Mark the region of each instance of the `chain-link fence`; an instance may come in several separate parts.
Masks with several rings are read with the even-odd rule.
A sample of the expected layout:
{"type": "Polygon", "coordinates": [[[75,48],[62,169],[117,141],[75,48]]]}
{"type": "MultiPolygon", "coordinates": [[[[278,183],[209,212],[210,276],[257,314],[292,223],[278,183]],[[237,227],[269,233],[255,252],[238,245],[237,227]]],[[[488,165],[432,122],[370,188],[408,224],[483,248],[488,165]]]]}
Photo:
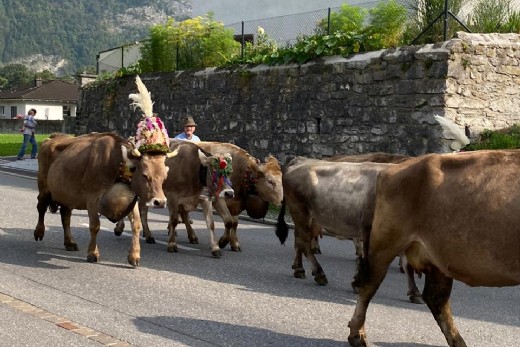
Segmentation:
{"type": "MultiPolygon", "coordinates": [[[[330,23],[331,15],[340,11],[342,7],[335,7],[304,13],[281,16],[263,19],[244,21],[224,26],[234,30],[236,40],[242,43],[242,51],[244,50],[246,42],[257,42],[258,36],[258,28],[261,27],[268,38],[275,42],[280,47],[285,47],[294,44],[299,38],[317,34],[326,34],[330,33],[330,23]]],[[[105,72],[113,72],[137,63],[141,56],[139,47],[143,44],[137,43],[126,45],[102,52],[98,54],[97,65],[97,74],[105,72]]],[[[439,15],[435,21],[444,17],[442,16],[451,17],[457,20],[461,26],[467,30],[463,22],[454,16],[448,9],[448,0],[445,0],[444,11],[434,14],[439,15]]],[[[368,11],[382,2],[386,2],[388,0],[379,0],[352,5],[368,11]]],[[[397,0],[397,3],[410,10],[407,16],[418,16],[418,13],[410,9],[411,0],[397,0]]],[[[444,31],[444,36],[446,36],[447,28],[447,21],[445,21],[444,31]]]]}
{"type": "Polygon", "coordinates": [[[136,42],[132,44],[128,44],[118,47],[101,52],[97,56],[97,65],[96,69],[98,74],[103,73],[108,73],[113,72],[125,67],[136,64],[139,60],[141,56],[140,48],[143,42],[136,42]]]}
{"type": "MultiPolygon", "coordinates": [[[[278,44],[279,47],[289,46],[295,43],[298,38],[308,36],[314,35],[319,33],[324,34],[330,33],[330,18],[331,14],[339,12],[342,7],[333,7],[304,13],[274,17],[265,19],[247,21],[226,25],[226,27],[233,29],[240,42],[242,43],[241,36],[246,37],[245,41],[251,40],[252,37],[256,42],[258,33],[258,28],[261,27],[267,36],[278,44]],[[321,32],[319,28],[324,28],[321,32]]],[[[379,0],[355,5],[357,7],[368,10],[374,7],[379,3],[384,1],[379,0]]],[[[407,0],[400,0],[402,5],[407,0]]]]}

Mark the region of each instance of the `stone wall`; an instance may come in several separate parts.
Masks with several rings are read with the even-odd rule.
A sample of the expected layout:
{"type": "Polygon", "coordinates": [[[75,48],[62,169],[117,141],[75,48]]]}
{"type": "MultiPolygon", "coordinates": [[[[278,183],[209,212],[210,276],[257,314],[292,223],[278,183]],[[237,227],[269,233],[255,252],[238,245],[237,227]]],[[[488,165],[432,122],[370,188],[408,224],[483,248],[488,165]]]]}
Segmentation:
{"type": "MultiPolygon", "coordinates": [[[[484,35],[460,33],[458,38],[433,45],[403,47],[355,55],[348,58],[330,57],[313,61],[303,65],[263,66],[242,66],[231,69],[215,69],[193,70],[140,76],[152,95],[155,110],[164,121],[172,137],[183,127],[180,121],[187,114],[192,115],[198,124],[196,132],[203,140],[233,142],[260,159],[272,153],[284,163],[295,155],[323,158],[337,154],[355,154],[379,151],[412,155],[449,151],[449,141],[441,138],[441,130],[432,115],[439,114],[455,121],[463,128],[466,124],[474,131],[500,128],[514,124],[519,114],[519,35],[484,35]]],[[[114,131],[126,137],[134,133],[140,115],[131,109],[127,94],[136,92],[134,77],[126,77],[100,84],[91,84],[82,89],[79,108],[77,132],[114,131]]]]}

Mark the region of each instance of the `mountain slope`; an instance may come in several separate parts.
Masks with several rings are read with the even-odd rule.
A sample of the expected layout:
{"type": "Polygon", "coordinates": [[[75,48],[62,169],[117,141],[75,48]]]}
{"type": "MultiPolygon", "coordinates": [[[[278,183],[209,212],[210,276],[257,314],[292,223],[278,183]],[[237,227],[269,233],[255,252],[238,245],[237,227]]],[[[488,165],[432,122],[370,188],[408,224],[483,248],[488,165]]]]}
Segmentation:
{"type": "Polygon", "coordinates": [[[87,66],[95,66],[97,53],[130,42],[147,39],[150,25],[165,22],[169,16],[181,21],[191,16],[191,0],[30,0],[0,0],[0,64],[23,63],[38,71],[47,68],[59,75],[71,74],[87,66]]]}

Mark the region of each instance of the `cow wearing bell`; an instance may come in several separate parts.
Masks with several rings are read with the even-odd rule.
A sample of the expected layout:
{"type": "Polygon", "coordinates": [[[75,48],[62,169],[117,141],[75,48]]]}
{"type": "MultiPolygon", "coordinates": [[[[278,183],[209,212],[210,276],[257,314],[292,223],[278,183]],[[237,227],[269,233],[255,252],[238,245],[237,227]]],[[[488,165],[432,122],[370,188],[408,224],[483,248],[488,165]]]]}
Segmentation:
{"type": "Polygon", "coordinates": [[[353,346],[366,346],[365,319],[368,306],[385,276],[390,263],[401,252],[405,252],[409,262],[416,270],[425,273],[425,283],[423,298],[441,329],[449,346],[467,346],[454,323],[449,302],[453,280],[458,280],[470,286],[487,286],[491,287],[514,286],[520,284],[520,229],[518,225],[518,212],[520,204],[520,150],[489,150],[448,154],[433,154],[415,158],[387,169],[381,173],[377,180],[375,212],[366,261],[363,267],[363,280],[355,311],[349,323],[350,330],[349,343],[353,346]]]}
{"type": "Polygon", "coordinates": [[[175,152],[169,152],[169,137],[162,121],[152,111],[153,103],[149,92],[139,76],[135,76],[138,92],[129,95],[135,109],[139,108],[143,114],[137,125],[135,142],[131,142],[113,133],[93,133],[77,137],[63,136],[55,136],[43,142],[39,158],[38,185],[39,190],[37,207],[39,215],[38,223],[33,234],[36,240],[42,240],[45,232],[44,217],[48,207],[59,205],[65,240],[66,250],[79,250],[70,230],[71,210],[76,209],[88,210],[89,226],[91,237],[88,249],[87,262],[99,262],[100,255],[96,241],[97,235],[100,229],[100,212],[112,219],[118,219],[129,213],[133,234],[128,260],[131,265],[138,266],[140,262],[140,251],[139,236],[141,225],[141,218],[134,199],[135,194],[143,205],[154,207],[166,207],[166,199],[162,187],[169,169],[165,164],[166,158],[175,156],[175,152]]]}
{"type": "MultiPolygon", "coordinates": [[[[231,250],[236,251],[241,251],[237,235],[238,217],[241,212],[245,210],[251,218],[265,218],[269,204],[280,206],[283,198],[282,179],[282,174],[280,166],[276,158],[268,156],[263,163],[251,156],[248,152],[237,146],[229,143],[209,142],[198,142],[197,145],[204,150],[213,153],[228,153],[232,156],[233,170],[230,179],[234,192],[234,199],[213,198],[213,206],[224,221],[225,233],[218,242],[221,249],[230,244],[231,250]]],[[[199,242],[188,222],[189,218],[188,211],[181,211],[182,219],[187,228],[189,239],[199,242]]]]}
{"type": "MultiPolygon", "coordinates": [[[[130,189],[144,201],[156,207],[166,207],[166,198],[162,190],[162,183],[166,179],[167,169],[164,163],[166,158],[164,153],[146,153],[139,157],[129,154],[133,147],[128,141],[112,133],[92,133],[76,137],[68,136],[54,136],[46,140],[42,144],[39,156],[38,187],[39,191],[37,208],[39,217],[34,233],[35,240],[39,241],[43,239],[45,231],[44,219],[47,208],[54,203],[59,205],[64,233],[65,248],[70,251],[77,251],[78,247],[72,236],[70,226],[71,210],[78,209],[88,211],[91,237],[87,258],[88,262],[97,262],[101,257],[95,240],[100,228],[100,202],[107,191],[120,180],[121,164],[135,172],[130,189]]],[[[138,237],[141,225],[138,211],[134,208],[130,214],[134,236],[128,257],[129,264],[138,267],[140,260],[140,249],[138,237]]]]}
{"type": "Polygon", "coordinates": [[[237,235],[238,215],[245,210],[254,218],[264,218],[269,204],[280,206],[283,198],[282,177],[282,172],[278,160],[272,156],[268,156],[263,163],[253,157],[245,150],[235,145],[229,143],[211,142],[201,142],[196,144],[203,149],[212,153],[230,153],[233,161],[233,172],[230,178],[235,194],[234,199],[216,199],[212,202],[214,207],[224,221],[225,229],[224,235],[220,238],[219,243],[220,248],[225,248],[229,243],[232,251],[237,251],[241,250],[237,235]]]}

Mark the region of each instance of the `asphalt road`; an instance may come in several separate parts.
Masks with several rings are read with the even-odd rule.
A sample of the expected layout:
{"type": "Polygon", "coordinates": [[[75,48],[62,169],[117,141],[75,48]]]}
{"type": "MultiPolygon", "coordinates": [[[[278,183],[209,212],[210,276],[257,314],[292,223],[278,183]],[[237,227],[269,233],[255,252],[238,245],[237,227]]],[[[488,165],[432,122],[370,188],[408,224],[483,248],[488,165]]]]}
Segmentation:
{"type": "MultiPolygon", "coordinates": [[[[59,215],[46,213],[47,230],[43,241],[37,243],[32,236],[37,220],[36,201],[37,189],[36,180],[0,172],[0,338],[0,346],[97,346],[101,345],[176,346],[347,346],[348,325],[357,299],[349,287],[355,264],[353,243],[325,236],[321,241],[323,254],[318,257],[330,281],[326,287],[315,285],[306,262],[308,278],[301,280],[293,278],[291,267],[293,255],[292,234],[285,246],[280,245],[274,234],[273,225],[241,221],[238,234],[243,251],[238,253],[225,249],[220,259],[211,258],[207,232],[198,212],[192,214],[200,245],[188,244],[184,227],[179,228],[180,253],[167,253],[166,248],[166,210],[153,210],[149,217],[158,244],[150,245],[142,242],[141,267],[134,269],[126,261],[130,240],[128,232],[117,238],[113,233],[113,224],[103,218],[98,243],[101,254],[101,263],[87,264],[88,220],[85,211],[73,211],[72,224],[73,234],[80,248],[79,252],[67,252],[63,246],[63,235],[59,215]],[[94,333],[78,333],[77,327],[94,333]]],[[[445,340],[426,306],[408,303],[406,295],[406,282],[395,261],[369,308],[367,320],[367,334],[372,345],[381,347],[446,346],[445,340]]],[[[456,322],[468,346],[518,346],[520,339],[520,287],[498,288],[470,288],[456,281],[452,295],[452,306],[456,322]]],[[[221,235],[224,226],[217,217],[217,235],[221,235]]],[[[422,278],[417,285],[422,289],[422,278]]]]}

